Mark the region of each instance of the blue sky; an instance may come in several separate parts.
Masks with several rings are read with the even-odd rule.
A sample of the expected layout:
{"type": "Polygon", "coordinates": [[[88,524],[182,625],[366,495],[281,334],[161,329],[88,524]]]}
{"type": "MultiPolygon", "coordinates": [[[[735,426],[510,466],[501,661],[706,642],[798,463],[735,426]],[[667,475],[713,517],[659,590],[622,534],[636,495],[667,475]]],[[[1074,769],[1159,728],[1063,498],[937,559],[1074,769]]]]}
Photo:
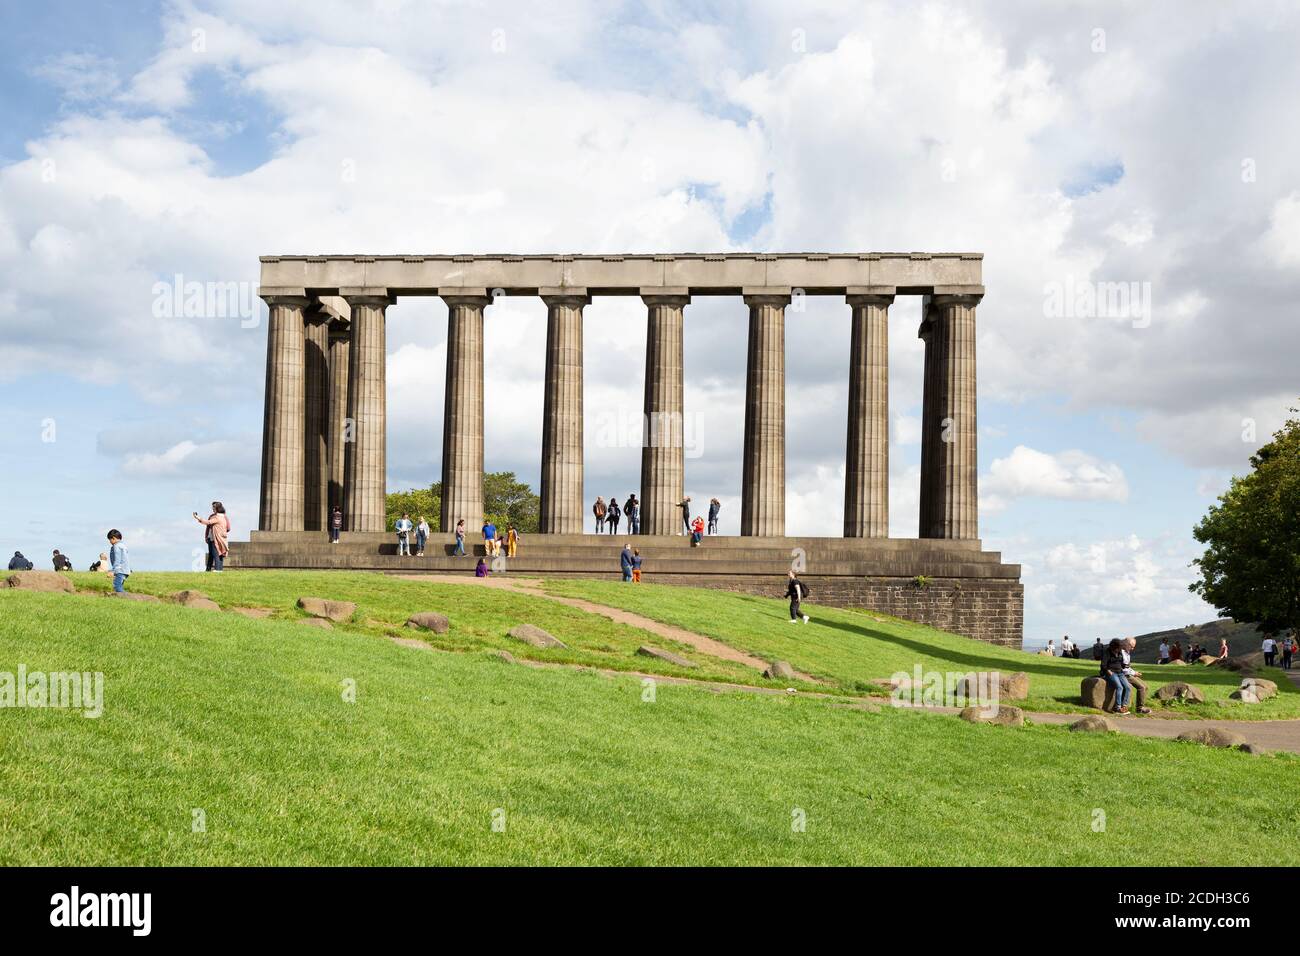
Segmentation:
{"type": "MultiPolygon", "coordinates": [[[[1182,5],[1178,26],[1131,4],[1045,4],[1015,15],[991,4],[574,3],[541,18],[529,4],[285,2],[269,9],[249,1],[25,5],[0,11],[0,327],[1,331],[0,545],[44,563],[55,546],[86,567],[111,524],[126,530],[138,567],[188,568],[200,538],[188,513],[219,497],[230,505],[239,538],[255,520],[265,325],[254,316],[156,317],[154,282],[257,282],[257,255],[274,252],[789,250],[982,250],[988,293],[979,311],[981,524],[985,543],[1024,567],[1027,639],[1106,636],[1210,619],[1214,612],[1187,593],[1193,524],[1295,402],[1300,252],[1300,132],[1278,118],[1295,114],[1297,14],[1282,4],[1229,12],[1209,3],[1182,5]],[[1142,316],[1051,310],[1053,290],[1133,282],[1149,296],[1142,316]]],[[[834,535],[841,512],[848,307],[820,299],[788,321],[788,531],[834,535]]],[[[687,413],[695,415],[701,453],[687,462],[688,492],[723,497],[723,531],[738,524],[744,307],[714,299],[687,308],[687,413]]],[[[424,484],[438,476],[446,310],[435,300],[400,301],[389,313],[390,488],[424,484]]],[[[645,323],[639,303],[598,299],[586,312],[588,497],[632,490],[639,463],[634,444],[602,440],[601,424],[639,411],[645,323]]],[[[487,465],[536,481],[540,449],[541,303],[510,299],[488,313],[487,465]]],[[[900,298],[891,313],[891,529],[914,535],[920,362],[916,302],[900,298]]]]}

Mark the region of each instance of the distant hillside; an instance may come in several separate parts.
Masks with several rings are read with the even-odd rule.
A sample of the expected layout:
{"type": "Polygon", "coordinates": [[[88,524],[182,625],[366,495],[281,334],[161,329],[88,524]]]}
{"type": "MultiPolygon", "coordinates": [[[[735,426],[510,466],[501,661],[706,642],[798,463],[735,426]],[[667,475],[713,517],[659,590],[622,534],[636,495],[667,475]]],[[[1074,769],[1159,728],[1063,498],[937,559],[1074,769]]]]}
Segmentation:
{"type": "Polygon", "coordinates": [[[1175,640],[1181,641],[1185,652],[1191,643],[1198,643],[1217,655],[1220,638],[1227,638],[1230,651],[1235,657],[1258,651],[1262,637],[1254,624],[1238,623],[1231,619],[1221,619],[1207,623],[1134,636],[1138,644],[1132,658],[1141,663],[1155,663],[1158,659],[1158,649],[1162,639],[1167,639],[1171,644],[1175,640]]]}

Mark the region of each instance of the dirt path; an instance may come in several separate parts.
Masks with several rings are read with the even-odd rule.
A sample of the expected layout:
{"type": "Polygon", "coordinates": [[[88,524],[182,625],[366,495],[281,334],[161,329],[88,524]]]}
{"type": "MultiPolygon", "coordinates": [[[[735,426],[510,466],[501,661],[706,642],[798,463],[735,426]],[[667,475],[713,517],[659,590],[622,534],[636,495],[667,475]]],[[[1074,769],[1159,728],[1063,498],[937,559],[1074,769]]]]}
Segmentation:
{"type": "MultiPolygon", "coordinates": [[[[625,610],[595,603],[586,600],[553,595],[543,591],[540,580],[533,578],[507,577],[471,578],[461,576],[399,575],[403,579],[429,582],[433,578],[439,583],[452,583],[500,589],[548,600],[604,617],[612,621],[629,625],[694,648],[701,653],[720,659],[742,664],[762,672],[768,668],[769,662],[746,653],[724,643],[700,634],[659,622],[625,610]]],[[[811,683],[822,683],[813,677],[796,671],[796,678],[811,683]]]]}

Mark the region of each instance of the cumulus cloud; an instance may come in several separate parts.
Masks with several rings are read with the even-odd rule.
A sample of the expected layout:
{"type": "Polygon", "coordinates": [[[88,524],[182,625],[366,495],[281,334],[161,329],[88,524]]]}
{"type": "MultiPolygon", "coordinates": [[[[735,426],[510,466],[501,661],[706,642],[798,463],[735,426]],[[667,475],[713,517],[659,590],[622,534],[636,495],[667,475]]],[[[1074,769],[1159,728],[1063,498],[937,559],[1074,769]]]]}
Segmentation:
{"type": "Polygon", "coordinates": [[[990,512],[1002,510],[1013,500],[1023,498],[1043,498],[1074,501],[1126,501],[1130,491],[1122,468],[1116,463],[1102,461],[1081,450],[1068,450],[1053,454],[1018,445],[1008,456],[993,461],[988,474],[980,479],[981,509],[990,512]]]}

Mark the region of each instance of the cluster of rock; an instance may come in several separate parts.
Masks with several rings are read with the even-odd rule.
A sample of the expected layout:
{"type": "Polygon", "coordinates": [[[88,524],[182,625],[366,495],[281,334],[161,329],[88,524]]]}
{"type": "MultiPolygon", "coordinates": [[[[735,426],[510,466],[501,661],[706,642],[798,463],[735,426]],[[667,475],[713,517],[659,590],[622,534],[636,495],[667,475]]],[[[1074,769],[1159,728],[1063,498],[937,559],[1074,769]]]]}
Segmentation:
{"type": "Polygon", "coordinates": [[[1259,703],[1277,695],[1277,684],[1273,681],[1267,679],[1254,677],[1245,677],[1241,682],[1240,686],[1229,695],[1231,699],[1250,704],[1259,703]]]}

